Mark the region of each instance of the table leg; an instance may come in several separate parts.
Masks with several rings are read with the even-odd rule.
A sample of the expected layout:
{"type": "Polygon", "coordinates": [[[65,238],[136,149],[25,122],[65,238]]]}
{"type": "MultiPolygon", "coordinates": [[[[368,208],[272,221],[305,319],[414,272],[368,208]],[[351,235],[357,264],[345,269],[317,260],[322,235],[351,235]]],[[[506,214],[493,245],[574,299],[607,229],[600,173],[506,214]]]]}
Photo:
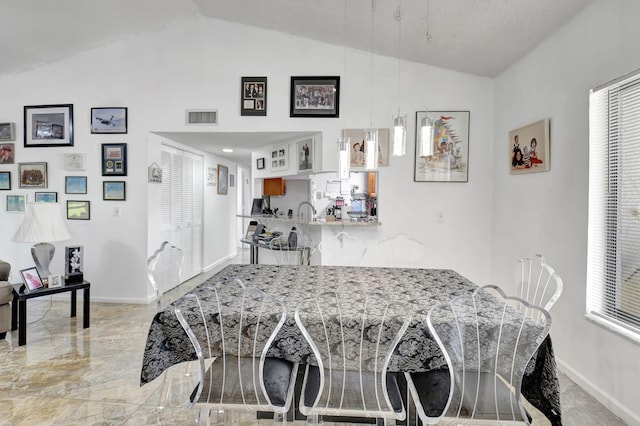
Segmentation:
{"type": "Polygon", "coordinates": [[[27,315],[27,304],[26,300],[18,302],[19,306],[18,310],[19,314],[18,327],[18,338],[19,346],[22,346],[26,344],[27,315]]]}
{"type": "Polygon", "coordinates": [[[12,331],[17,330],[18,326],[18,297],[14,291],[13,298],[13,299],[11,307],[12,311],[11,324],[11,329],[12,331]]]}
{"type": "Polygon", "coordinates": [[[89,287],[84,289],[83,300],[83,328],[89,328],[90,324],[90,291],[89,287]]]}
{"type": "Polygon", "coordinates": [[[76,316],[76,311],[77,297],[76,290],[72,290],[71,293],[70,313],[71,318],[76,316]]]}

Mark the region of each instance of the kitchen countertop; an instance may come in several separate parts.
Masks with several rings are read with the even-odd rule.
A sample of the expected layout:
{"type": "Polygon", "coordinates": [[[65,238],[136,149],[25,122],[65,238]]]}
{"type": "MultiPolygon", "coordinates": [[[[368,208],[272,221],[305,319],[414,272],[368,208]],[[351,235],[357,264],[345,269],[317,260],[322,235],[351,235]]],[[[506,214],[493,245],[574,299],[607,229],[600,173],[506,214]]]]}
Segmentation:
{"type": "Polygon", "coordinates": [[[320,226],[377,226],[382,224],[378,221],[357,221],[345,220],[328,222],[323,220],[315,220],[311,221],[303,219],[294,218],[290,218],[285,215],[279,215],[276,217],[272,215],[237,215],[237,217],[252,219],[260,221],[264,221],[295,224],[301,225],[320,226]]]}

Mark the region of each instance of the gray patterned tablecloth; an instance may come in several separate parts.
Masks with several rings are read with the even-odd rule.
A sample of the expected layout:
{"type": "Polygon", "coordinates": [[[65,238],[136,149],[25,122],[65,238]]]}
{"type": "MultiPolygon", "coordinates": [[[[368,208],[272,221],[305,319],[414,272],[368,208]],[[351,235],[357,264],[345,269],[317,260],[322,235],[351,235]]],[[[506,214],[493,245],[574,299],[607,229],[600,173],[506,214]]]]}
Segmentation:
{"type": "MultiPolygon", "coordinates": [[[[371,291],[382,292],[404,303],[411,313],[425,312],[433,305],[449,301],[456,296],[472,293],[478,286],[452,270],[396,268],[320,266],[234,265],[230,265],[193,290],[202,298],[206,300],[210,285],[237,277],[248,286],[256,287],[280,298],[285,302],[289,315],[269,351],[269,355],[297,362],[306,360],[311,351],[296,325],[292,314],[299,302],[337,284],[362,283],[371,291]]],[[[176,318],[172,304],[155,316],[150,328],[144,354],[141,376],[141,384],[148,383],[157,377],[167,368],[180,362],[195,359],[195,353],[176,318]]],[[[546,415],[554,425],[561,424],[560,415],[559,390],[556,367],[550,340],[547,339],[538,353],[535,367],[527,370],[522,394],[546,415]]],[[[435,341],[431,337],[421,315],[415,315],[390,361],[389,371],[426,371],[444,366],[443,356],[435,341]]],[[[184,297],[176,301],[183,311],[189,307],[184,297]]]]}

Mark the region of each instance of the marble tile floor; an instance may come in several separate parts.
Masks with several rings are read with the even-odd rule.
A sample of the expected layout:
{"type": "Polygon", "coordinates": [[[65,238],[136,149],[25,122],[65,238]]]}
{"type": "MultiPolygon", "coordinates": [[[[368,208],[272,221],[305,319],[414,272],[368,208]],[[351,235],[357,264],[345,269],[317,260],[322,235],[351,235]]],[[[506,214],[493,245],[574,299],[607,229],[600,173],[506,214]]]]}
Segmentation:
{"type": "MultiPolygon", "coordinates": [[[[91,303],[91,328],[82,329],[81,305],[78,309],[78,318],[69,318],[69,302],[61,300],[37,299],[29,302],[27,344],[19,348],[17,332],[11,332],[0,343],[0,425],[132,425],[182,425],[195,424],[195,411],[187,408],[184,402],[191,391],[196,374],[185,375],[185,366],[176,366],[150,384],[140,387],[139,378],[142,356],[149,324],[155,312],[155,303],[144,305],[101,303],[91,303]],[[163,380],[171,380],[171,393],[164,407],[159,409],[163,380]]],[[[560,374],[564,426],[584,426],[625,425],[621,421],[565,376],[560,374]]],[[[192,288],[216,271],[212,271],[187,282],[164,296],[163,301],[173,300],[192,288]]],[[[534,425],[548,425],[548,421],[534,410],[534,425]]],[[[274,424],[266,420],[257,421],[248,415],[243,424],[274,424]]],[[[232,262],[247,262],[246,252],[232,262]]]]}

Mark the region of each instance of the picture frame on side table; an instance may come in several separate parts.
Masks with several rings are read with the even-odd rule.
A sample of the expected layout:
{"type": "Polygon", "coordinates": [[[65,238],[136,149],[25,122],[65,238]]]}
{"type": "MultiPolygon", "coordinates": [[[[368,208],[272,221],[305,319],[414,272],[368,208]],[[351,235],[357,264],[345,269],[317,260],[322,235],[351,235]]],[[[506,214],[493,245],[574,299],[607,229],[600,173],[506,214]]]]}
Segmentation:
{"type": "Polygon", "coordinates": [[[4,171],[0,172],[0,190],[11,190],[11,172],[7,171],[4,171]]]}
{"type": "Polygon", "coordinates": [[[223,195],[227,195],[228,191],[228,167],[220,164],[218,164],[218,180],[217,193],[223,195]]]}
{"type": "Polygon", "coordinates": [[[126,134],[127,132],[128,109],[125,107],[104,107],[100,108],[91,108],[91,134],[126,134]]]}
{"type": "Polygon", "coordinates": [[[90,201],[80,200],[67,200],[66,204],[67,210],[67,220],[90,220],[90,201]]]}
{"type": "Polygon", "coordinates": [[[290,101],[290,117],[312,117],[335,118],[339,117],[340,76],[291,76],[290,101]]]}
{"type": "Polygon", "coordinates": [[[102,144],[102,176],[127,176],[127,143],[118,143],[116,144],[102,144]]]}
{"type": "Polygon", "coordinates": [[[65,246],[65,284],[81,283],[83,280],[83,273],[84,251],[83,246],[65,246]]]}
{"type": "Polygon", "coordinates": [[[6,194],[6,212],[15,213],[24,213],[26,209],[26,194],[6,194]]]}
{"type": "Polygon", "coordinates": [[[74,145],[73,114],[73,104],[59,104],[57,105],[44,105],[24,106],[24,147],[54,147],[59,146],[66,147],[74,145]]]}
{"type": "Polygon", "coordinates": [[[15,143],[4,143],[0,145],[0,164],[14,164],[15,160],[15,143]]]}
{"type": "Polygon", "coordinates": [[[43,281],[38,272],[36,266],[20,270],[20,274],[23,282],[25,286],[24,292],[27,293],[38,290],[38,289],[45,288],[43,281]]]}
{"type": "Polygon", "coordinates": [[[63,166],[64,170],[71,171],[86,171],[86,154],[82,153],[65,153],[63,156],[63,166]]]}
{"type": "Polygon", "coordinates": [[[470,111],[416,111],[416,133],[414,172],[414,182],[468,182],[469,152],[469,133],[470,111]],[[421,142],[422,126],[425,117],[429,125],[424,128],[430,128],[431,134],[431,143],[423,146],[421,142]]]}
{"type": "Polygon", "coordinates": [[[65,176],[65,194],[87,194],[87,176],[65,176]]]}
{"type": "Polygon", "coordinates": [[[544,119],[509,132],[509,152],[510,174],[524,174],[540,172],[545,172],[550,170],[550,132],[549,119],[544,119]]]}
{"type": "Polygon", "coordinates": [[[33,162],[31,163],[18,163],[19,184],[19,188],[48,188],[47,173],[47,162],[33,162]]]}
{"type": "Polygon", "coordinates": [[[122,201],[126,200],[126,181],[103,181],[103,200],[110,201],[122,201]]]}
{"type": "Polygon", "coordinates": [[[267,77],[242,77],[241,82],[241,116],[267,116],[267,77]]]}
{"type": "Polygon", "coordinates": [[[60,275],[49,275],[48,280],[48,288],[58,288],[63,286],[63,277],[60,275]]]}
{"type": "Polygon", "coordinates": [[[35,192],[35,202],[56,203],[57,201],[57,192],[35,192]]]}
{"type": "Polygon", "coordinates": [[[3,122],[5,123],[0,123],[0,142],[7,141],[14,141],[15,139],[15,123],[11,122],[3,122]]]}
{"type": "Polygon", "coordinates": [[[301,141],[297,142],[296,157],[297,167],[298,173],[308,173],[313,172],[314,166],[314,139],[308,139],[301,141]]]}

